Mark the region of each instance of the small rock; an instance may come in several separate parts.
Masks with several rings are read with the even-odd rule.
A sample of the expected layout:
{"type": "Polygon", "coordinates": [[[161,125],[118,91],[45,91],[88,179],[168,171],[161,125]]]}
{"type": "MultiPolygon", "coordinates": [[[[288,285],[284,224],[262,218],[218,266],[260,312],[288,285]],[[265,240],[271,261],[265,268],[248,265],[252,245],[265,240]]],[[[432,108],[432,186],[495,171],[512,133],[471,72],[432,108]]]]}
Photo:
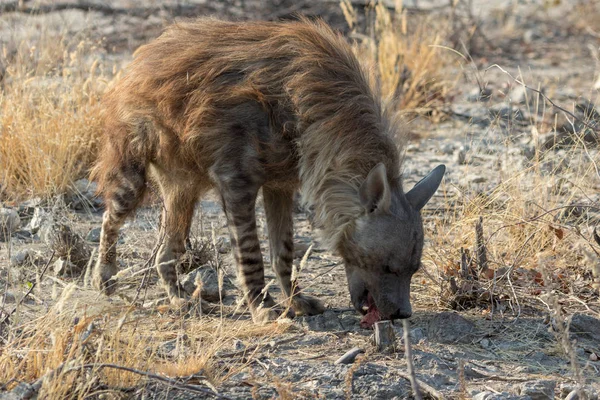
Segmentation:
{"type": "MultiPolygon", "coordinates": [[[[46,243],[56,254],[59,257],[67,259],[75,265],[80,273],[86,267],[92,252],[89,247],[81,237],[68,226],[63,224],[57,224],[53,223],[47,226],[45,224],[41,229],[41,233],[46,243]]],[[[73,269],[72,273],[77,273],[73,269]]]]}
{"type": "Polygon", "coordinates": [[[520,394],[525,396],[529,396],[533,400],[539,400],[554,399],[554,392],[556,385],[556,381],[546,380],[536,380],[534,381],[526,382],[521,385],[520,390],[520,394]]]}
{"type": "Polygon", "coordinates": [[[487,179],[483,176],[477,175],[468,175],[465,180],[469,183],[476,184],[486,182],[487,179]]]}
{"type": "Polygon", "coordinates": [[[456,151],[454,155],[455,161],[456,161],[458,165],[464,165],[467,163],[466,160],[467,159],[465,150],[461,148],[456,151]]]}
{"type": "Polygon", "coordinates": [[[508,121],[515,120],[523,120],[523,114],[519,108],[511,104],[499,103],[489,108],[489,112],[492,118],[496,118],[508,121]]]}
{"type": "Polygon", "coordinates": [[[600,320],[594,317],[585,314],[577,313],[572,316],[569,327],[569,330],[572,335],[576,335],[582,337],[588,338],[596,341],[600,341],[600,320]]]}
{"type": "Polygon", "coordinates": [[[26,249],[18,252],[11,257],[10,263],[11,267],[18,267],[22,266],[27,263],[34,261],[37,256],[37,254],[34,250],[30,249],[26,249]]]}
{"type": "Polygon", "coordinates": [[[518,104],[525,103],[527,98],[527,89],[522,85],[515,85],[510,92],[510,101],[518,104]]]}
{"type": "Polygon", "coordinates": [[[13,232],[17,231],[19,227],[21,222],[18,214],[15,210],[7,208],[0,208],[0,241],[5,241],[10,237],[13,232]]]}
{"type": "MultiPolygon", "coordinates": [[[[202,299],[211,302],[220,302],[218,275],[216,271],[209,265],[204,265],[197,268],[185,275],[183,277],[180,281],[183,288],[189,295],[193,294],[198,286],[201,285],[201,290],[200,295],[202,299]]],[[[222,290],[222,296],[225,296],[226,289],[224,284],[222,290]]]]}
{"type": "Polygon", "coordinates": [[[491,89],[486,87],[482,88],[477,87],[479,88],[474,88],[467,96],[467,100],[473,102],[477,102],[481,101],[486,102],[490,100],[492,95],[492,91],[491,89]]]}
{"type": "Polygon", "coordinates": [[[440,150],[442,153],[447,155],[451,155],[453,154],[455,149],[455,145],[451,143],[445,143],[441,145],[440,150]]]}
{"type": "Polygon", "coordinates": [[[4,297],[4,300],[7,304],[16,303],[16,299],[15,295],[8,291],[3,294],[5,295],[0,295],[0,305],[3,300],[4,297]]]}
{"type": "Polygon", "coordinates": [[[322,314],[314,316],[303,316],[298,319],[301,324],[307,328],[312,331],[340,331],[344,329],[339,319],[337,314],[331,310],[327,310],[322,314]]]}
{"type": "Polygon", "coordinates": [[[54,262],[53,266],[54,272],[56,276],[73,276],[77,275],[82,271],[77,266],[66,259],[61,257],[54,262]]]}
{"type": "Polygon", "coordinates": [[[97,183],[91,182],[87,179],[83,178],[76,181],[71,188],[71,189],[67,196],[66,200],[73,209],[83,209],[87,206],[97,207],[101,205],[101,201],[96,197],[97,183]]]}
{"type": "Polygon", "coordinates": [[[227,254],[232,251],[231,250],[231,241],[229,237],[227,236],[222,236],[218,238],[217,244],[218,248],[218,252],[221,254],[227,254]]]}
{"type": "Polygon", "coordinates": [[[489,348],[490,346],[490,341],[487,339],[485,338],[480,341],[480,345],[484,348],[489,348]]]}
{"type": "Polygon", "coordinates": [[[419,327],[410,331],[409,336],[410,339],[412,343],[416,344],[418,343],[426,337],[426,332],[424,328],[419,327]]]}
{"type": "Polygon", "coordinates": [[[97,227],[90,230],[86,236],[86,241],[92,242],[93,243],[99,243],[100,241],[101,231],[101,227],[97,227]]]}
{"type": "Polygon", "coordinates": [[[44,224],[45,223],[52,219],[51,214],[47,212],[41,207],[37,207],[34,209],[33,216],[25,228],[34,234],[37,233],[44,224]]]}
{"type": "Polygon", "coordinates": [[[453,312],[443,312],[436,315],[429,323],[427,328],[429,340],[445,344],[462,343],[470,343],[473,339],[474,324],[458,314],[453,312]]]}

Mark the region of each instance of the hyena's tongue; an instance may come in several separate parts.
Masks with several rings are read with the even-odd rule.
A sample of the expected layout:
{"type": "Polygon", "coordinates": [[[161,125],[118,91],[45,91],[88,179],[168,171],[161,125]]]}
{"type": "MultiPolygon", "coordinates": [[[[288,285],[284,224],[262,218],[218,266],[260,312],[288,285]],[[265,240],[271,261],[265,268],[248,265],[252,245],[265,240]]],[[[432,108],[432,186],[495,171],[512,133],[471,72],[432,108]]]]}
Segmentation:
{"type": "Polygon", "coordinates": [[[363,317],[360,322],[360,326],[365,329],[372,328],[375,323],[381,320],[381,317],[374,300],[369,292],[367,300],[368,311],[363,317]]]}

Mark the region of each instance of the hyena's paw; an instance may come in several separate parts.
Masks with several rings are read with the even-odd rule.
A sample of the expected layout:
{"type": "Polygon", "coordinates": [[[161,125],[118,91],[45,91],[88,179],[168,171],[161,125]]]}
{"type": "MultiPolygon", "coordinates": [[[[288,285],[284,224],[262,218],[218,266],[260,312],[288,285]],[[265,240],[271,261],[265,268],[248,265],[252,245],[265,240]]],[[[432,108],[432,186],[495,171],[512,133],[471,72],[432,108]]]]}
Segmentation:
{"type": "Polygon", "coordinates": [[[118,271],[116,265],[106,264],[97,264],[93,272],[92,277],[92,284],[94,288],[109,296],[115,292],[117,285],[116,279],[114,277],[118,271]]]}
{"type": "Polygon", "coordinates": [[[254,323],[258,324],[262,324],[274,321],[278,319],[283,316],[285,318],[294,318],[295,314],[293,310],[288,308],[285,308],[275,303],[270,295],[269,294],[258,306],[254,307],[250,307],[250,309],[254,323]]]}
{"type": "Polygon", "coordinates": [[[301,315],[315,315],[322,314],[325,310],[323,303],[318,299],[314,297],[308,295],[302,294],[296,294],[292,299],[292,307],[296,314],[301,315]]]}

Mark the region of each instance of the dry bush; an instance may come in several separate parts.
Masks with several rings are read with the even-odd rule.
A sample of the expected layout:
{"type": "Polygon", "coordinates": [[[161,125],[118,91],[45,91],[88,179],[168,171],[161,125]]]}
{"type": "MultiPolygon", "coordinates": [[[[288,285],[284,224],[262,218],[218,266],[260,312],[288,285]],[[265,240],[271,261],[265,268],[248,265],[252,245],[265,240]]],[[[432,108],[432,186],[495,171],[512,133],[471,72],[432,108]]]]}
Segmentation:
{"type": "Polygon", "coordinates": [[[457,58],[444,45],[449,33],[450,22],[448,18],[437,15],[414,15],[408,16],[406,10],[402,10],[402,2],[397,2],[394,14],[382,2],[378,2],[366,13],[367,26],[364,30],[368,33],[359,32],[357,12],[348,0],[343,0],[341,5],[348,24],[354,31],[349,35],[356,40],[354,46],[355,52],[361,61],[368,65],[385,103],[404,114],[430,114],[436,111],[447,97],[455,82],[447,70],[457,58]]]}
{"type": "MultiPolygon", "coordinates": [[[[600,176],[600,151],[596,145],[583,140],[588,129],[584,126],[571,133],[557,132],[554,125],[554,135],[568,139],[551,147],[537,129],[552,126],[554,115],[546,115],[547,105],[538,95],[527,99],[534,120],[530,121],[532,143],[526,155],[517,163],[515,158],[505,156],[516,146],[508,140],[505,154],[498,154],[496,162],[498,167],[490,174],[500,182],[493,187],[452,189],[448,187],[442,189],[446,198],[440,210],[442,217],[431,220],[429,229],[433,245],[426,246],[425,264],[433,265],[442,284],[438,289],[438,297],[432,297],[438,306],[460,308],[480,307],[486,312],[499,309],[519,314],[523,303],[531,299],[536,306],[545,305],[539,296],[545,293],[548,287],[557,287],[571,312],[599,300],[594,281],[596,264],[588,254],[600,255],[600,247],[594,242],[593,233],[600,220],[600,207],[597,196],[600,176]],[[475,224],[483,217],[484,233],[483,237],[488,259],[489,270],[484,271],[477,261],[475,224]],[[463,261],[463,257],[470,275],[461,287],[463,261]],[[451,288],[450,282],[453,278],[459,281],[458,287],[451,288]],[[461,249],[469,249],[465,257],[461,255],[461,249]],[[489,301],[495,296],[494,305],[489,301]]],[[[466,156],[467,164],[458,167],[464,175],[482,171],[477,161],[483,148],[474,143],[473,148],[466,156]]]]}
{"type": "Polygon", "coordinates": [[[60,33],[47,27],[34,16],[28,16],[18,23],[32,28],[16,30],[1,41],[0,66],[3,71],[0,83],[0,198],[17,198],[35,195],[45,195],[63,191],[70,183],[86,174],[88,167],[95,156],[96,138],[100,128],[100,110],[99,99],[107,84],[108,77],[112,76],[99,44],[90,40],[85,32],[74,35],[66,31],[60,33]]]}

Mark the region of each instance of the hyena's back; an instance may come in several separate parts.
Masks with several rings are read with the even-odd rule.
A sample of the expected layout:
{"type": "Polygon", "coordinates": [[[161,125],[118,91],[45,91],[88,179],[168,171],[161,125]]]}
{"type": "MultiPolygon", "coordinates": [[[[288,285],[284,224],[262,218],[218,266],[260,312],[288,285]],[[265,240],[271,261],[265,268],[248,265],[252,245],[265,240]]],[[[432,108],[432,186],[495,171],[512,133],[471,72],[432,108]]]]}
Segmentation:
{"type": "MultiPolygon", "coordinates": [[[[234,23],[212,20],[201,20],[173,26],[155,41],[140,48],[125,75],[105,97],[106,121],[101,153],[94,171],[107,206],[103,224],[99,258],[94,275],[94,285],[108,293],[114,290],[113,276],[116,272],[116,237],[124,219],[139,205],[148,181],[154,181],[160,187],[164,201],[162,234],[164,238],[157,259],[157,268],[172,301],[178,304],[182,296],[175,274],[174,261],[183,251],[195,204],[201,194],[210,187],[218,188],[228,218],[239,275],[254,317],[272,317],[272,313],[261,314],[259,304],[273,305],[270,297],[261,295],[264,285],[262,256],[256,231],[254,203],[258,191],[262,186],[268,222],[272,262],[286,295],[293,295],[290,280],[293,249],[292,217],[293,195],[299,181],[298,158],[309,159],[308,165],[341,150],[326,143],[333,141],[344,142],[345,137],[327,135],[328,126],[321,127],[319,136],[308,137],[306,128],[328,116],[365,110],[355,99],[366,101],[371,108],[377,108],[361,70],[347,43],[323,24],[304,21],[292,23],[234,23]]],[[[372,121],[378,110],[357,120],[342,118],[327,121],[340,129],[356,130],[377,125],[372,121]]],[[[294,309],[307,313],[322,312],[322,305],[308,296],[296,295],[294,309]]],[[[368,149],[369,141],[361,141],[361,150],[368,149]]]]}

